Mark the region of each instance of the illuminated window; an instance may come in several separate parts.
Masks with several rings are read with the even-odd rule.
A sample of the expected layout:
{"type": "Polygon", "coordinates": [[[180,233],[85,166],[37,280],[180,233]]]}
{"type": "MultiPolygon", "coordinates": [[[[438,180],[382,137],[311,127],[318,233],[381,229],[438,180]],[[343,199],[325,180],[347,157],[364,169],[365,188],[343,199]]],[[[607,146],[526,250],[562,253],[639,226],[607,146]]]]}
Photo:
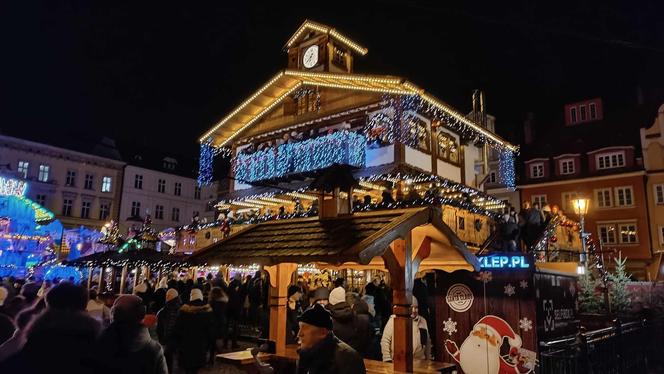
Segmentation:
{"type": "Polygon", "coordinates": [[[48,165],[41,164],[39,167],[39,169],[38,180],[42,182],[47,182],[49,178],[50,166],[48,165]]]}
{"type": "Polygon", "coordinates": [[[22,175],[24,179],[27,178],[29,169],[29,162],[27,161],[19,161],[17,171],[22,175]]]}
{"type": "Polygon", "coordinates": [[[620,236],[620,244],[634,244],[638,242],[636,224],[632,223],[627,224],[619,224],[620,236]]]}
{"type": "Polygon", "coordinates": [[[562,193],[562,209],[568,211],[573,211],[573,200],[574,200],[578,197],[578,193],[576,192],[566,192],[562,193]]]}
{"type": "Polygon", "coordinates": [[[458,163],[459,158],[459,154],[458,145],[454,137],[449,134],[442,132],[438,133],[438,156],[442,159],[448,161],[452,163],[458,163]]]}
{"type": "Polygon", "coordinates": [[[430,151],[430,141],[428,127],[427,123],[422,120],[418,118],[414,117],[409,120],[408,124],[408,128],[410,140],[410,145],[415,147],[423,151],[428,152],[430,151]]]}
{"type": "Polygon", "coordinates": [[[102,192],[111,192],[112,184],[112,178],[107,176],[104,176],[102,180],[102,192]]]}
{"type": "Polygon", "coordinates": [[[615,225],[611,224],[604,224],[602,225],[598,225],[598,229],[600,241],[603,244],[616,244],[616,229],[615,225]]]}

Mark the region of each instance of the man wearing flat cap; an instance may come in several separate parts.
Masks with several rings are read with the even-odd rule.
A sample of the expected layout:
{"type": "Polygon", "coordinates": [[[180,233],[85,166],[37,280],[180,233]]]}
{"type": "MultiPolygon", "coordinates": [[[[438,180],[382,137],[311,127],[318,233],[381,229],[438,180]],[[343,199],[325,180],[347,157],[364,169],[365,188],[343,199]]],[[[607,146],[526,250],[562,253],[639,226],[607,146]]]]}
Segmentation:
{"type": "Polygon", "coordinates": [[[297,374],[335,374],[339,373],[350,374],[366,373],[363,359],[356,351],[347,344],[339,340],[332,331],[333,327],[332,318],[329,312],[322,305],[315,304],[299,317],[299,330],[298,337],[300,342],[299,357],[297,365],[297,374]]]}

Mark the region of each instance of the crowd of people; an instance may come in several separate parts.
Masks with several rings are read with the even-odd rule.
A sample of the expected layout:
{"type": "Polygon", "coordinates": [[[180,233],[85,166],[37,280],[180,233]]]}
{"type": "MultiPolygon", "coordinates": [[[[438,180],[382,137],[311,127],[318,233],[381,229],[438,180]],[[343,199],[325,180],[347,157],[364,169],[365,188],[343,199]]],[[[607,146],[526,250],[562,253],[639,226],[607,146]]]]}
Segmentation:
{"type": "Polygon", "coordinates": [[[500,240],[495,241],[498,250],[509,251],[526,251],[533,247],[541,237],[544,232],[551,221],[555,218],[565,221],[564,212],[556,205],[551,206],[547,203],[541,209],[539,203],[524,202],[518,215],[513,207],[500,218],[497,223],[498,236],[500,240]]]}
{"type": "MultiPolygon", "coordinates": [[[[266,273],[258,271],[253,277],[236,273],[228,284],[220,274],[195,279],[144,279],[135,286],[131,295],[115,295],[78,285],[72,280],[36,283],[32,277],[23,283],[11,278],[4,279],[0,285],[0,372],[42,373],[48,371],[75,373],[81,372],[164,373],[182,372],[195,373],[204,367],[213,365],[216,353],[238,349],[239,326],[256,325],[261,337],[268,338],[268,282],[266,273]]],[[[301,344],[298,372],[316,373],[316,367],[339,366],[338,358],[360,372],[364,366],[362,358],[391,361],[394,344],[392,338],[394,317],[391,313],[391,289],[378,277],[360,289],[347,290],[344,279],[339,278],[326,284],[303,282],[301,277],[288,290],[286,333],[288,344],[301,344]],[[324,351],[329,365],[321,366],[321,360],[307,359],[320,356],[311,352],[324,351]],[[326,351],[331,346],[335,356],[326,351]]],[[[431,343],[428,324],[427,289],[424,279],[418,278],[414,284],[413,313],[414,358],[431,359],[431,343]]]]}

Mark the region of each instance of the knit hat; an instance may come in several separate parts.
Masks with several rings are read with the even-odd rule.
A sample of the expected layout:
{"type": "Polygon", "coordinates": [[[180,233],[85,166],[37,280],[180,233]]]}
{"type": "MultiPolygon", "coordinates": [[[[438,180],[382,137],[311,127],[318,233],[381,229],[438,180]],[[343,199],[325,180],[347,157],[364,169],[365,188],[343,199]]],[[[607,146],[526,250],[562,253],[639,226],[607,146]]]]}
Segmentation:
{"type": "Polygon", "coordinates": [[[196,288],[195,288],[191,290],[190,295],[190,301],[199,300],[203,300],[203,295],[200,289],[196,288]]]}
{"type": "Polygon", "coordinates": [[[311,298],[313,302],[316,302],[320,300],[328,300],[329,298],[330,293],[328,289],[323,287],[320,287],[314,291],[313,295],[311,298]]]}
{"type": "Polygon", "coordinates": [[[167,290],[165,297],[166,302],[168,302],[178,297],[179,295],[178,291],[175,289],[171,288],[167,290]]]}
{"type": "Polygon", "coordinates": [[[325,309],[322,305],[318,304],[313,304],[315,305],[308,309],[298,318],[298,321],[318,327],[325,328],[329,330],[333,330],[333,324],[331,315],[329,311],[325,309]]]}
{"type": "Polygon", "coordinates": [[[345,293],[346,295],[345,289],[341,287],[337,287],[330,292],[329,298],[329,302],[331,305],[335,305],[342,302],[346,301],[345,293]]]}
{"type": "Polygon", "coordinates": [[[418,301],[416,297],[414,296],[412,296],[412,301],[411,306],[419,307],[418,306],[418,301]]]}
{"type": "Polygon", "coordinates": [[[288,287],[287,296],[289,298],[293,295],[298,292],[301,292],[301,290],[298,286],[292,285],[288,287]]]}

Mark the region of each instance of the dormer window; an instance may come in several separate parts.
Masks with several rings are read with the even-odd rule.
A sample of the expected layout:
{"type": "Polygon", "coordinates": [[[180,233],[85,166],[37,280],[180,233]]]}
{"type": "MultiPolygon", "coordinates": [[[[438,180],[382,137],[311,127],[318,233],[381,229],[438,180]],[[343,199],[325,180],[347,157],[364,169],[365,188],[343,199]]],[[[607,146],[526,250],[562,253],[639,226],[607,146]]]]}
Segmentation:
{"type": "Polygon", "coordinates": [[[530,165],[530,177],[533,178],[543,178],[544,176],[544,166],[543,162],[537,162],[539,163],[534,163],[530,165]]]}
{"type": "Polygon", "coordinates": [[[573,174],[575,173],[575,169],[574,160],[572,159],[563,159],[559,161],[559,166],[560,174],[563,175],[568,175],[573,174]]]}
{"type": "Polygon", "coordinates": [[[625,154],[624,150],[619,152],[604,153],[596,155],[596,161],[597,169],[600,170],[615,168],[624,167],[625,165],[625,154]]]}

